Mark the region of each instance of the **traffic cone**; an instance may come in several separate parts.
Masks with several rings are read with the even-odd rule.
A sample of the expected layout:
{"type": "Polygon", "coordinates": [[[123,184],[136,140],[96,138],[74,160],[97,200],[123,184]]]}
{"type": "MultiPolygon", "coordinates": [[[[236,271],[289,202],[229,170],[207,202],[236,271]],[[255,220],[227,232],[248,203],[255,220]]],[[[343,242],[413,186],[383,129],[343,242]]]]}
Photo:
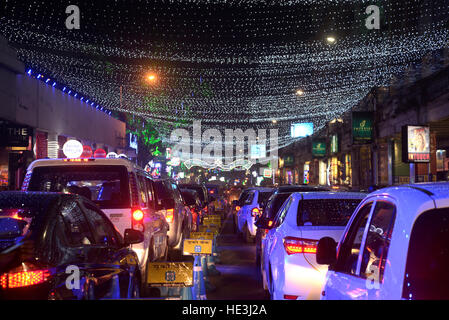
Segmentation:
{"type": "Polygon", "coordinates": [[[208,275],[218,275],[222,274],[217,270],[215,265],[216,247],[215,242],[216,244],[216,237],[214,237],[212,249],[212,254],[207,256],[207,269],[208,275]]]}
{"type": "Polygon", "coordinates": [[[206,292],[204,280],[204,276],[203,269],[201,263],[201,257],[195,254],[194,259],[194,265],[193,269],[194,273],[193,282],[194,285],[191,288],[193,299],[194,300],[205,300],[206,298],[206,292]]]}
{"type": "Polygon", "coordinates": [[[207,276],[208,275],[207,271],[207,261],[206,256],[203,255],[201,258],[201,262],[203,274],[204,280],[205,289],[209,291],[215,291],[216,289],[216,287],[212,284],[210,282],[207,276]]]}

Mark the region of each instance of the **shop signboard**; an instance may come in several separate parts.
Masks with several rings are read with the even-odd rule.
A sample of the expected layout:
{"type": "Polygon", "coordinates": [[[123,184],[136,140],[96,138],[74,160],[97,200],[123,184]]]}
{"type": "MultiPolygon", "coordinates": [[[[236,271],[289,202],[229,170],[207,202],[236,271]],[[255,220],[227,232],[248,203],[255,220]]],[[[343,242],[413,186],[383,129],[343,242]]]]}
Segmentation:
{"type": "Polygon", "coordinates": [[[415,126],[407,125],[402,127],[402,161],[407,163],[411,163],[430,162],[430,128],[427,126],[415,126]]]}
{"type": "Polygon", "coordinates": [[[326,155],[326,145],[325,141],[321,140],[314,140],[316,141],[312,141],[312,153],[313,157],[325,157],[326,155]]]}
{"type": "Polygon", "coordinates": [[[284,160],[284,166],[293,166],[294,164],[294,156],[292,155],[286,155],[283,160],[284,160]]]}
{"type": "Polygon", "coordinates": [[[353,144],[360,144],[371,143],[373,140],[373,135],[374,113],[372,112],[352,112],[352,136],[353,144]]]}
{"type": "Polygon", "coordinates": [[[29,143],[29,137],[33,135],[33,129],[30,127],[22,125],[12,123],[8,121],[0,120],[0,147],[28,147],[29,143]]]}

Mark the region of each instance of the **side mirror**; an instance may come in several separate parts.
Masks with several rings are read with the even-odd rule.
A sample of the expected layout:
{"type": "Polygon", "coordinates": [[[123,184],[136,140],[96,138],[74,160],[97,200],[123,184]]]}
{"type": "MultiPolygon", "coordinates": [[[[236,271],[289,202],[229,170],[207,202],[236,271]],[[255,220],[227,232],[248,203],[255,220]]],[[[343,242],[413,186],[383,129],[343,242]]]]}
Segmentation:
{"type": "Polygon", "coordinates": [[[337,242],[332,238],[328,237],[324,237],[319,240],[317,247],[316,258],[317,263],[320,264],[327,265],[331,265],[335,263],[337,259],[336,250],[337,246],[337,242]]]}
{"type": "Polygon", "coordinates": [[[175,207],[175,203],[174,199],[173,199],[167,198],[169,199],[163,199],[161,200],[161,204],[164,209],[173,209],[175,207]]]}
{"type": "Polygon", "coordinates": [[[132,229],[125,229],[124,236],[124,241],[125,245],[135,244],[140,243],[144,241],[144,234],[140,231],[132,229]]]}

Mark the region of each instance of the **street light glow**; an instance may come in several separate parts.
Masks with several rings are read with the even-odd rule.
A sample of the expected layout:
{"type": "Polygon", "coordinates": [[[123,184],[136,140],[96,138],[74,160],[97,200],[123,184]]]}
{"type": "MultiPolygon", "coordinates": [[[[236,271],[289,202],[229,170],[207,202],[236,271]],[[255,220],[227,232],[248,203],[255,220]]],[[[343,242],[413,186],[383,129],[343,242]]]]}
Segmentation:
{"type": "Polygon", "coordinates": [[[336,38],[332,36],[328,36],[326,39],[328,43],[332,43],[331,44],[336,42],[336,38]]]}
{"type": "Polygon", "coordinates": [[[146,80],[149,82],[155,82],[157,79],[156,75],[153,73],[151,73],[146,76],[146,80]]]}
{"type": "Polygon", "coordinates": [[[296,92],[297,95],[300,96],[304,95],[304,91],[300,89],[299,88],[296,92]]]}

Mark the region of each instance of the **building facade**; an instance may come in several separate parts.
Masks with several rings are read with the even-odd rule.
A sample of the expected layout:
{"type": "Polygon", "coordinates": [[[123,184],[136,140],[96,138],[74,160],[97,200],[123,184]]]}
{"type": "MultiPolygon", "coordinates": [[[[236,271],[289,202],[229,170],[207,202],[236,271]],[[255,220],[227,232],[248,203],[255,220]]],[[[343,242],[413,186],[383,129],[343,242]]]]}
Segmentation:
{"type": "Polygon", "coordinates": [[[126,148],[126,124],[122,121],[117,120],[107,113],[56,87],[54,81],[42,81],[33,75],[33,70],[25,69],[24,65],[18,60],[15,50],[10,47],[4,39],[0,39],[0,128],[1,132],[0,147],[0,189],[19,189],[27,166],[33,159],[50,158],[63,158],[62,147],[67,140],[75,139],[94,151],[102,148],[106,153],[112,151],[120,153],[126,148]]]}

